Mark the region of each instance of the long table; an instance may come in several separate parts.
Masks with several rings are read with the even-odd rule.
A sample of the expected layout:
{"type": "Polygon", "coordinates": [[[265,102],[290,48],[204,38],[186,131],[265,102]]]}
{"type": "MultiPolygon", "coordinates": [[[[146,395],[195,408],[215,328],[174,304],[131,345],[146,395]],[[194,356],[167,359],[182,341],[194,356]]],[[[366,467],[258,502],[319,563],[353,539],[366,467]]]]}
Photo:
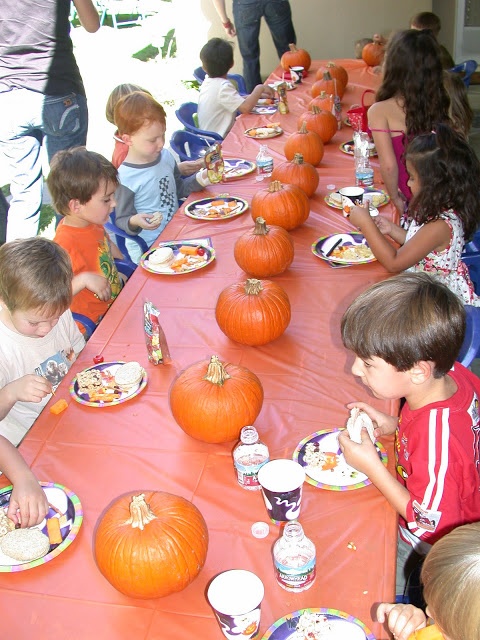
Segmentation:
{"type": "MultiPolygon", "coordinates": [[[[338,144],[352,138],[352,130],[345,125],[328,145],[319,171],[320,185],[312,201],[308,221],[293,232],[295,259],[289,270],[274,279],[285,288],[291,302],[292,320],[284,336],[262,347],[246,347],[230,341],[217,326],[214,309],[218,294],[227,285],[246,278],[232,256],[235,239],[253,225],[249,212],[233,219],[207,222],[190,219],[180,209],[163,233],[160,241],[211,237],[217,259],[203,270],[175,277],[155,275],[139,267],[99,326],[53,399],[65,398],[70,405],[60,416],[53,416],[46,407],[19,448],[40,480],[59,483],[75,492],[83,505],[84,521],[72,545],[50,562],[19,573],[0,573],[3,638],[19,640],[78,640],[131,638],[149,640],[201,638],[211,640],[223,637],[204,594],[211,578],[229,567],[253,570],[265,584],[260,636],[279,618],[304,607],[324,607],[344,611],[364,621],[378,640],[388,638],[387,632],[372,617],[372,605],[393,599],[396,543],[396,514],[373,485],[352,491],[331,491],[305,484],[300,521],[317,548],[317,580],[312,588],[298,595],[286,592],[275,583],[271,552],[280,530],[271,523],[269,536],[258,540],[251,535],[251,523],[268,520],[260,492],[245,492],[236,482],[232,461],[232,444],[207,444],[188,437],[175,422],[169,409],[168,390],[179,371],[216,353],[222,361],[245,365],[261,379],[266,397],[256,425],[273,458],[291,457],[298,442],[315,431],[345,426],[348,400],[366,400],[384,411],[396,412],[397,406],[373,398],[351,373],[352,356],[342,347],[339,329],[341,316],[347,305],[367,286],[388,276],[379,263],[336,269],[312,254],[311,243],[325,234],[353,230],[347,219],[324,202],[328,185],[345,186],[354,183],[353,158],[339,151],[338,144]],[[122,595],[107,582],[96,567],[92,551],[92,540],[96,521],[110,501],[121,494],[146,489],[161,490],[188,498],[200,509],[208,525],[210,541],[206,564],[196,580],[181,593],[155,600],[137,600],[122,595]],[[137,360],[147,369],[149,380],[146,389],[132,401],[108,408],[93,408],[73,402],[67,386],[77,371],[92,365],[97,353],[107,361],[137,360]],[[158,304],[173,360],[171,364],[155,366],[148,362],[142,326],[144,299],[158,304]]],[[[244,131],[267,120],[280,121],[285,133],[267,142],[277,164],[282,161],[285,138],[297,128],[297,119],[310,100],[309,90],[322,61],[315,61],[307,79],[288,95],[290,114],[283,116],[242,115],[223,144],[224,156],[254,160],[260,143],[245,136],[244,131]]],[[[343,102],[344,108],[359,102],[363,89],[375,87],[379,80],[360,61],[340,60],[349,71],[350,81],[343,102]]],[[[248,199],[263,186],[253,175],[229,183],[212,186],[197,197],[228,192],[248,199]]],[[[384,439],[390,469],[394,474],[393,439],[384,439]]],[[[376,185],[381,186],[378,165],[374,160],[376,185]]],[[[277,69],[269,80],[279,79],[282,70],[277,69]]],[[[389,204],[381,212],[394,216],[389,204]]]]}

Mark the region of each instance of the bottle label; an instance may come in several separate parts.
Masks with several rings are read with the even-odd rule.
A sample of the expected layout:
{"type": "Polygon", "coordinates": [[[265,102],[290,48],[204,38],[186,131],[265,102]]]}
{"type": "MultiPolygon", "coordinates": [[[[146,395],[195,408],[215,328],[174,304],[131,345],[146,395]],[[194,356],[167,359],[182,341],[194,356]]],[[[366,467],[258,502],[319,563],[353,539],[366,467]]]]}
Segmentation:
{"type": "Polygon", "coordinates": [[[275,559],[274,561],[275,573],[277,581],[284,589],[291,591],[302,591],[310,587],[315,580],[316,574],[316,560],[315,557],[302,566],[293,568],[282,564],[275,559]]]}
{"type": "Polygon", "coordinates": [[[268,462],[269,458],[267,458],[259,464],[249,465],[247,466],[235,461],[235,468],[237,473],[237,477],[238,483],[243,487],[254,488],[261,489],[260,485],[258,481],[258,474],[259,470],[262,466],[268,462]]]}
{"type": "Polygon", "coordinates": [[[374,174],[373,169],[359,172],[356,173],[356,186],[364,187],[368,187],[373,185],[373,180],[374,174]]]}
{"type": "Polygon", "coordinates": [[[265,176],[270,176],[273,170],[273,158],[267,158],[257,159],[257,166],[258,174],[265,176]]]}

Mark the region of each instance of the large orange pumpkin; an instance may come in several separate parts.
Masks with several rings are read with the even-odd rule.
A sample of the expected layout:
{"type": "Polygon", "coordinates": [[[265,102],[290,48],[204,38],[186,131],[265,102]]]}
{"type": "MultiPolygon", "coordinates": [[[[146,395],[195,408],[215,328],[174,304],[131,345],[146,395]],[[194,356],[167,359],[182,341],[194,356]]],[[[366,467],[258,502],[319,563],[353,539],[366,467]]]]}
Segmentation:
{"type": "Polygon", "coordinates": [[[333,79],[328,71],[323,73],[322,77],[315,82],[312,87],[311,91],[312,97],[317,97],[323,90],[328,94],[338,95],[340,99],[342,99],[345,91],[345,87],[342,82],[338,82],[334,77],[333,79]]]}
{"type": "Polygon", "coordinates": [[[338,65],[334,62],[330,61],[323,67],[317,70],[316,77],[317,80],[322,79],[324,73],[328,71],[331,77],[342,83],[344,90],[348,83],[348,73],[344,67],[340,65],[338,65]]]}
{"type": "Polygon", "coordinates": [[[274,180],[269,184],[268,189],[261,189],[254,194],[251,203],[251,214],[254,221],[259,216],[264,218],[267,224],[271,224],[280,226],[289,231],[303,224],[308,218],[310,211],[310,206],[308,197],[303,190],[295,185],[283,184],[279,181],[274,180]]]}
{"type": "Polygon", "coordinates": [[[266,344],[280,337],[286,329],[291,319],[291,311],[289,299],[286,293],[280,285],[268,280],[248,279],[247,281],[233,284],[224,289],[220,294],[217,301],[215,314],[217,322],[221,330],[231,339],[242,344],[253,346],[258,346],[266,344]]]}
{"type": "Polygon", "coordinates": [[[275,166],[271,176],[272,180],[278,180],[283,183],[293,184],[299,187],[310,197],[315,193],[319,183],[319,174],[312,164],[305,162],[302,154],[296,153],[291,162],[285,162],[275,166]]]}
{"type": "Polygon", "coordinates": [[[382,64],[385,52],[385,47],[383,43],[378,39],[374,37],[374,43],[367,43],[362,50],[362,58],[368,66],[378,66],[382,64]]]}
{"type": "Polygon", "coordinates": [[[170,408],[177,423],[187,434],[199,440],[210,443],[222,443],[238,439],[239,433],[243,426],[254,423],[262,407],[263,401],[263,388],[257,376],[246,368],[232,364],[222,364],[217,356],[212,356],[210,360],[194,363],[178,375],[171,387],[169,396],[170,408]]]}
{"type": "Polygon", "coordinates": [[[338,124],[336,118],[330,111],[322,110],[315,106],[313,106],[310,110],[301,115],[298,121],[299,124],[305,120],[307,129],[314,131],[320,136],[324,144],[329,142],[338,130],[338,124]]]}
{"type": "Polygon", "coordinates": [[[297,132],[291,134],[284,146],[284,154],[288,160],[292,160],[296,153],[300,153],[304,156],[304,161],[308,162],[314,166],[318,166],[323,158],[324,154],[324,148],[323,141],[316,132],[307,130],[306,122],[302,121],[297,132]]]}
{"type": "Polygon", "coordinates": [[[191,502],[179,496],[157,491],[142,491],[139,495],[125,494],[113,501],[99,519],[94,535],[94,552],[97,566],[106,579],[121,593],[134,598],[159,598],[182,590],[194,580],[205,563],[208,546],[208,530],[202,514],[191,502]]]}
{"type": "Polygon", "coordinates": [[[334,102],[334,98],[333,94],[328,94],[324,91],[321,91],[321,93],[310,101],[308,105],[309,111],[314,105],[321,109],[329,111],[333,113],[334,102]]]}
{"type": "Polygon", "coordinates": [[[303,67],[305,71],[308,71],[311,65],[311,58],[309,53],[305,49],[297,48],[295,44],[289,44],[289,51],[285,52],[281,57],[281,65],[284,70],[288,71],[292,67],[299,66],[303,67]]]}
{"type": "Polygon", "coordinates": [[[258,217],[255,222],[255,226],[237,239],[234,248],[234,256],[237,263],[245,272],[256,278],[264,278],[274,276],[284,272],[292,263],[294,256],[294,248],[293,241],[289,233],[281,227],[272,225],[267,227],[264,218],[258,217]]]}

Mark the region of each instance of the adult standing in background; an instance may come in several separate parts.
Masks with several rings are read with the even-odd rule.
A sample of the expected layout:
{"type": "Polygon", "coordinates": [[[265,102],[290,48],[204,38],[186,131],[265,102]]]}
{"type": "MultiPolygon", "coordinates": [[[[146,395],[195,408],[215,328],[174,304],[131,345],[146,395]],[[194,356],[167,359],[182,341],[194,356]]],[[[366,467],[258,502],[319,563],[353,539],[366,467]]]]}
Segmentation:
{"type": "Polygon", "coordinates": [[[290,43],[296,43],[296,36],[292,21],[291,8],[288,0],[233,0],[233,11],[234,25],[226,14],[225,0],[212,0],[222,23],[227,35],[231,37],[237,36],[241,55],[243,60],[243,75],[248,93],[252,92],[255,86],[262,83],[260,72],[260,55],[259,36],[261,19],[264,17],[271,33],[273,41],[279,57],[288,50],[290,43]]]}
{"type": "MultiPolygon", "coordinates": [[[[70,37],[70,0],[5,0],[0,0],[0,151],[6,156],[11,168],[11,198],[7,227],[7,241],[17,238],[30,237],[37,234],[43,191],[41,148],[44,138],[49,162],[58,150],[86,144],[88,113],[84,87],[73,52],[73,44],[70,37]]],[[[92,0],[73,0],[81,24],[89,32],[96,32],[100,26],[98,12],[92,0]]]]}

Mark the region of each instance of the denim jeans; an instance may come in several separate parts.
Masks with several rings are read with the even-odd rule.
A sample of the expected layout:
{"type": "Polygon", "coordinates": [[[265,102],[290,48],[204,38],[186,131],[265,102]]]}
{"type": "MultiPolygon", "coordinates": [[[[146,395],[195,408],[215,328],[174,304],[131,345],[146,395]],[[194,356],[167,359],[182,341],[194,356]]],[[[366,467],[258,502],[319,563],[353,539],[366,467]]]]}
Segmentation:
{"type": "Polygon", "coordinates": [[[262,82],[260,74],[260,54],[259,37],[261,18],[264,17],[270,30],[275,47],[279,57],[289,48],[289,44],[297,41],[292,21],[290,4],[288,0],[233,0],[233,15],[240,51],[243,61],[243,74],[249,94],[255,87],[262,82]]]}
{"type": "Polygon", "coordinates": [[[11,183],[10,188],[12,197],[8,214],[7,231],[7,241],[17,238],[31,237],[37,235],[40,209],[42,203],[43,185],[41,146],[44,139],[49,162],[58,150],[86,144],[88,114],[86,98],[82,95],[71,93],[64,96],[49,96],[26,89],[15,89],[0,93],[0,150],[8,160],[11,168],[11,183]]]}

